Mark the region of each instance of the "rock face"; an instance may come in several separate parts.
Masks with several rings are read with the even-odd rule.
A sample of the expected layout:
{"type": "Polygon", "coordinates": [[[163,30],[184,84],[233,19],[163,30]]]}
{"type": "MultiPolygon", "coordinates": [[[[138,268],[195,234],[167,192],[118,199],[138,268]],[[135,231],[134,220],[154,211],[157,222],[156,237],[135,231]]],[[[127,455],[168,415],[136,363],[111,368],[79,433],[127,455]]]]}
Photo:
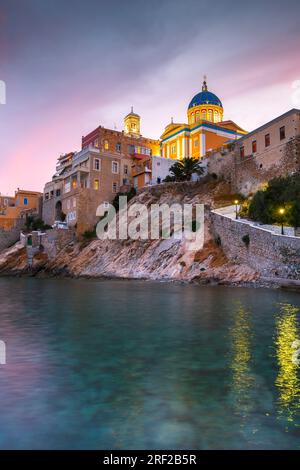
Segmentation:
{"type": "MultiPolygon", "coordinates": [[[[62,249],[55,258],[50,259],[41,254],[33,260],[32,274],[63,275],[90,277],[110,277],[142,279],[192,281],[203,283],[225,283],[234,284],[254,282],[259,278],[259,274],[246,265],[231,263],[226,257],[221,248],[216,242],[211,234],[210,219],[206,214],[205,219],[205,228],[204,245],[201,250],[187,250],[186,240],[170,239],[148,240],[108,240],[102,241],[97,239],[87,244],[83,242],[76,243],[72,242],[62,249]]],[[[194,205],[201,203],[210,206],[222,205],[222,194],[229,193],[225,183],[217,183],[211,180],[207,182],[167,184],[143,190],[131,201],[130,205],[135,202],[147,205],[156,204],[190,203],[194,205]]],[[[21,273],[27,270],[23,258],[27,254],[20,251],[15,253],[20,262],[12,263],[11,254],[3,254],[0,260],[0,272],[21,273]]]]}

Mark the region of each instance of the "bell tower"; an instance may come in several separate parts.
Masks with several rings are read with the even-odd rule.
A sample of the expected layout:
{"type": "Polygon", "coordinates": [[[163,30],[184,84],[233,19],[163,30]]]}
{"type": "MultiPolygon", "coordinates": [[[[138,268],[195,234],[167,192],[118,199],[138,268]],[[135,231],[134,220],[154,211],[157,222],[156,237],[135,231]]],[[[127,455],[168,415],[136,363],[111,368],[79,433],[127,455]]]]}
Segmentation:
{"type": "Polygon", "coordinates": [[[141,134],[140,133],[140,116],[133,111],[133,107],[131,107],[131,112],[125,116],[124,121],[124,130],[125,134],[131,137],[134,137],[139,138],[141,134]]]}

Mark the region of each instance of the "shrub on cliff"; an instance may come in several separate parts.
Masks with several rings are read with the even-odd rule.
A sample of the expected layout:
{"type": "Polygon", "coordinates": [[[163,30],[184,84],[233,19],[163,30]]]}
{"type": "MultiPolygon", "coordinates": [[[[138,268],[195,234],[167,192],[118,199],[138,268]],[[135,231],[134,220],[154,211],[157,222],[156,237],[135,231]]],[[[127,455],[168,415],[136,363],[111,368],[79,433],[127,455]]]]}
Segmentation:
{"type": "Polygon", "coordinates": [[[283,223],[295,227],[300,227],[300,173],[296,173],[290,176],[274,178],[270,181],[266,189],[258,191],[253,197],[249,204],[248,213],[248,217],[252,219],[266,224],[283,223]],[[280,214],[279,209],[284,208],[284,214],[280,214]]]}
{"type": "Polygon", "coordinates": [[[121,192],[117,193],[112,203],[117,213],[119,210],[119,197],[122,196],[127,196],[127,202],[129,202],[136,194],[136,190],[133,186],[128,192],[123,193],[121,192]]]}

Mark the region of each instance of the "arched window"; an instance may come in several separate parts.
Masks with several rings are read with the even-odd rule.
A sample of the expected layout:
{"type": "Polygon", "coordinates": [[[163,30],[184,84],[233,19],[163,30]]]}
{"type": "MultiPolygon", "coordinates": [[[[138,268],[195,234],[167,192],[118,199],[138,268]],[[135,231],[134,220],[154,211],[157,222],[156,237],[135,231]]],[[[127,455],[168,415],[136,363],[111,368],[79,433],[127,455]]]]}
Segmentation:
{"type": "Polygon", "coordinates": [[[213,121],[213,115],[212,110],[208,110],[208,119],[209,121],[213,121]]]}
{"type": "Polygon", "coordinates": [[[104,140],[104,149],[107,150],[109,149],[109,144],[108,140],[104,140]]]}
{"type": "Polygon", "coordinates": [[[214,111],[214,122],[217,122],[215,123],[219,122],[219,113],[216,111],[214,111]]]}
{"type": "Polygon", "coordinates": [[[200,114],[198,110],[195,114],[196,118],[196,122],[199,122],[200,120],[200,114]]]}
{"type": "Polygon", "coordinates": [[[206,120],[206,109],[203,109],[201,112],[201,118],[202,120],[206,120]]]}
{"type": "Polygon", "coordinates": [[[194,124],[195,120],[195,116],[193,112],[191,115],[191,123],[194,124]]]}

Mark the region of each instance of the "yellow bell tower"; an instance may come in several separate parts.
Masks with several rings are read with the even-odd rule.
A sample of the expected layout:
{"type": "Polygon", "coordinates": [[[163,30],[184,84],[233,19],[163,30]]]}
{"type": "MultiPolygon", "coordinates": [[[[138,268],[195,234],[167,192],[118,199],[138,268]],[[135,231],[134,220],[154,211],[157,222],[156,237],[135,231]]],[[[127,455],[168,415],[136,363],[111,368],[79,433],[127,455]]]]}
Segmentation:
{"type": "Polygon", "coordinates": [[[131,112],[125,116],[124,121],[124,130],[125,134],[130,136],[133,137],[139,138],[141,134],[140,133],[140,116],[137,114],[133,112],[133,107],[131,107],[131,112]]]}

